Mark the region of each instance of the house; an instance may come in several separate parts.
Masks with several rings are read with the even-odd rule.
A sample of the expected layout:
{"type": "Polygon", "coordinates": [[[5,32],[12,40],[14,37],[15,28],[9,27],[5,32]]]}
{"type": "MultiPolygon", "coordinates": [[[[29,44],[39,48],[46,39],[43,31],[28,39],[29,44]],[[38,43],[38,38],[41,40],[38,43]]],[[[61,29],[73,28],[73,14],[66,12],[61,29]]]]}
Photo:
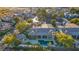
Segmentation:
{"type": "Polygon", "coordinates": [[[74,14],[67,12],[65,12],[64,15],[64,17],[68,19],[73,18],[79,18],[79,14],[74,13],[74,14]]]}
{"type": "Polygon", "coordinates": [[[12,22],[10,21],[14,19],[10,16],[6,16],[1,19],[6,22],[12,22]]]}
{"type": "Polygon", "coordinates": [[[75,24],[71,23],[68,23],[63,26],[58,26],[58,30],[59,29],[63,32],[72,36],[73,38],[78,39],[79,39],[79,26],[75,24]]]}
{"type": "Polygon", "coordinates": [[[54,28],[34,28],[36,29],[31,29],[31,33],[30,31],[29,34],[31,40],[34,40],[39,41],[37,42],[43,45],[44,42],[44,45],[47,45],[49,41],[53,44],[55,45],[56,43],[54,39],[54,37],[52,33],[56,31],[55,30],[54,28]]]}
{"type": "MultiPolygon", "coordinates": [[[[29,33],[30,38],[29,39],[33,40],[37,40],[38,42],[39,43],[43,45],[47,46],[50,41],[52,44],[53,45],[57,45],[56,40],[54,34],[54,32],[58,31],[56,29],[56,28],[50,26],[47,24],[42,24],[42,26],[34,28],[31,29],[29,33]],[[43,27],[43,25],[44,25],[44,26],[43,27]]],[[[75,25],[77,24],[70,23],[68,23],[63,26],[57,28],[60,32],[61,31],[65,33],[65,34],[69,34],[70,35],[75,39],[79,39],[79,26],[75,25]]]]}
{"type": "Polygon", "coordinates": [[[56,25],[59,26],[64,26],[66,24],[71,23],[65,18],[57,17],[56,20],[56,25]]]}
{"type": "Polygon", "coordinates": [[[78,28],[79,26],[73,23],[68,23],[63,26],[66,28],[78,28]]]}
{"type": "Polygon", "coordinates": [[[1,22],[0,25],[0,30],[11,29],[12,27],[11,23],[3,22],[1,22]]]}
{"type": "Polygon", "coordinates": [[[71,35],[74,39],[79,39],[79,28],[65,28],[66,31],[67,29],[67,34],[71,35]]]}
{"type": "Polygon", "coordinates": [[[33,13],[29,12],[30,13],[25,13],[25,16],[28,18],[34,18],[35,16],[33,13]]]}

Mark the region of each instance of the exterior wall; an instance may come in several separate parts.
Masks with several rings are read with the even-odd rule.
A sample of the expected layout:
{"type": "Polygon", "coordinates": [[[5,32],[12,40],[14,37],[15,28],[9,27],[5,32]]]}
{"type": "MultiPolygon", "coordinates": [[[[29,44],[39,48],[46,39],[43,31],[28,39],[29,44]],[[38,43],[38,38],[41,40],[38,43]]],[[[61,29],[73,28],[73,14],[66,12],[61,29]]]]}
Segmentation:
{"type": "MultiPolygon", "coordinates": [[[[33,33],[29,33],[30,36],[35,38],[35,36],[37,41],[38,39],[38,43],[46,46],[47,45],[48,45],[50,41],[54,46],[56,43],[54,37],[52,34],[52,32],[48,32],[51,30],[47,28],[40,28],[38,29],[33,29],[31,30],[32,32],[33,33]],[[33,32],[36,31],[38,31],[34,34],[33,32]]],[[[33,38],[30,38],[30,40],[33,40],[33,38]]],[[[52,28],[51,27],[51,29],[52,29],[52,28]]],[[[35,40],[35,39],[34,38],[34,40],[35,40]]]]}

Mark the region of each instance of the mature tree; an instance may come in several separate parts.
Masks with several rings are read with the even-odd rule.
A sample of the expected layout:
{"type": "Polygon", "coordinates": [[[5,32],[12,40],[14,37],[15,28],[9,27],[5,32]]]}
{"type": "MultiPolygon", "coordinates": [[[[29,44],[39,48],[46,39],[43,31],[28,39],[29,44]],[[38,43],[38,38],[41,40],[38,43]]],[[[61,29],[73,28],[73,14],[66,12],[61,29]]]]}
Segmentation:
{"type": "Polygon", "coordinates": [[[3,36],[12,30],[9,29],[7,29],[3,31],[0,31],[0,36],[3,36]]]}
{"type": "Polygon", "coordinates": [[[12,46],[16,46],[20,44],[22,42],[18,39],[17,39],[15,34],[8,34],[4,36],[2,40],[3,44],[7,44],[8,47],[9,45],[12,46]]]}
{"type": "Polygon", "coordinates": [[[24,44],[31,45],[33,44],[31,42],[27,42],[24,44]]]}
{"type": "Polygon", "coordinates": [[[73,44],[75,41],[72,36],[66,34],[62,32],[56,32],[55,35],[57,39],[57,41],[61,44],[62,44],[66,47],[68,48],[73,47],[74,47],[73,44]]]}
{"type": "Polygon", "coordinates": [[[75,24],[79,25],[79,18],[75,18],[70,20],[71,23],[75,23],[75,24]]]}
{"type": "Polygon", "coordinates": [[[21,42],[20,40],[16,38],[15,42],[14,40],[14,45],[17,46],[22,43],[21,42]]]}
{"type": "Polygon", "coordinates": [[[32,23],[34,21],[31,19],[27,19],[28,24],[29,23],[32,23]]]}
{"type": "Polygon", "coordinates": [[[76,13],[76,9],[75,8],[71,8],[70,12],[72,13],[76,13]]]}
{"type": "Polygon", "coordinates": [[[71,7],[70,12],[74,14],[75,13],[79,14],[79,8],[72,8],[71,7]]]}
{"type": "Polygon", "coordinates": [[[6,44],[10,45],[11,44],[15,41],[16,38],[15,35],[11,34],[8,34],[4,36],[2,40],[3,43],[6,44]]]}
{"type": "Polygon", "coordinates": [[[56,21],[57,20],[53,19],[49,22],[55,27],[56,27],[56,21]]]}
{"type": "Polygon", "coordinates": [[[37,15],[40,21],[46,20],[45,19],[47,15],[47,13],[45,9],[38,9],[36,12],[37,15]]]}
{"type": "Polygon", "coordinates": [[[29,23],[28,22],[24,20],[25,21],[19,21],[16,25],[16,29],[21,32],[27,28],[29,27],[29,23]]]}
{"type": "Polygon", "coordinates": [[[59,14],[52,14],[52,19],[56,19],[58,17],[64,17],[64,12],[59,12],[59,14]]]}
{"type": "Polygon", "coordinates": [[[61,12],[59,15],[59,17],[64,17],[64,12],[61,12]]]}
{"type": "Polygon", "coordinates": [[[58,15],[57,14],[53,14],[52,17],[52,19],[56,19],[56,18],[58,15]]]}
{"type": "Polygon", "coordinates": [[[79,9],[75,12],[78,14],[79,14],[79,9]]]}
{"type": "Polygon", "coordinates": [[[48,44],[49,47],[53,44],[49,41],[48,44]]]}
{"type": "Polygon", "coordinates": [[[14,20],[17,24],[20,20],[19,17],[14,17],[14,20]]]}

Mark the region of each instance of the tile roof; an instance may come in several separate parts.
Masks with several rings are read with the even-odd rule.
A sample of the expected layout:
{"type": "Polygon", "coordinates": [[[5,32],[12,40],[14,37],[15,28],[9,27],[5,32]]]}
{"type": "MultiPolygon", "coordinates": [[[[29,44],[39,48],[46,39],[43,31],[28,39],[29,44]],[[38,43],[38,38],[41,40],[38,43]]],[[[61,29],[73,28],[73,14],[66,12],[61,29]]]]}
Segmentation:
{"type": "Polygon", "coordinates": [[[79,26],[73,23],[68,23],[70,24],[66,24],[65,27],[72,28],[78,27],[79,26]]]}

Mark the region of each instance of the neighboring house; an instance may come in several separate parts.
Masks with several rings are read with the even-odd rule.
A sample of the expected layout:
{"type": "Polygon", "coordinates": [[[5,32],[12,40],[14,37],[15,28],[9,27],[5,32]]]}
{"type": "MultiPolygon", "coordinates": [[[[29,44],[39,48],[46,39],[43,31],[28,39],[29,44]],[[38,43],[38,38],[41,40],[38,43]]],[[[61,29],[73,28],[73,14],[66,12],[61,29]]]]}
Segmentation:
{"type": "Polygon", "coordinates": [[[58,26],[59,30],[60,28],[62,32],[63,31],[65,33],[73,36],[73,38],[78,39],[79,39],[79,26],[75,24],[71,23],[68,23],[63,26],[58,26]]]}
{"type": "Polygon", "coordinates": [[[70,12],[65,12],[64,15],[64,17],[68,19],[73,18],[79,18],[79,14],[75,14],[77,13],[73,14],[69,13],[70,12]]]}
{"type": "Polygon", "coordinates": [[[62,28],[62,31],[66,33],[67,34],[71,35],[74,39],[79,39],[79,28],[62,28]]]}
{"type": "Polygon", "coordinates": [[[6,16],[1,19],[5,22],[10,22],[14,19],[10,16],[6,16]]]}
{"type": "Polygon", "coordinates": [[[0,30],[11,29],[12,27],[11,23],[3,22],[0,23],[0,27],[1,29],[0,30]]]}
{"type": "Polygon", "coordinates": [[[2,21],[1,27],[2,25],[1,30],[10,29],[12,28],[11,23],[3,22],[2,21]]]}
{"type": "Polygon", "coordinates": [[[66,18],[65,18],[58,17],[57,19],[56,17],[56,25],[59,26],[63,26],[70,23],[66,18]]]}
{"type": "Polygon", "coordinates": [[[30,13],[25,13],[25,16],[28,18],[34,18],[35,16],[33,13],[29,12],[30,13]]]}

